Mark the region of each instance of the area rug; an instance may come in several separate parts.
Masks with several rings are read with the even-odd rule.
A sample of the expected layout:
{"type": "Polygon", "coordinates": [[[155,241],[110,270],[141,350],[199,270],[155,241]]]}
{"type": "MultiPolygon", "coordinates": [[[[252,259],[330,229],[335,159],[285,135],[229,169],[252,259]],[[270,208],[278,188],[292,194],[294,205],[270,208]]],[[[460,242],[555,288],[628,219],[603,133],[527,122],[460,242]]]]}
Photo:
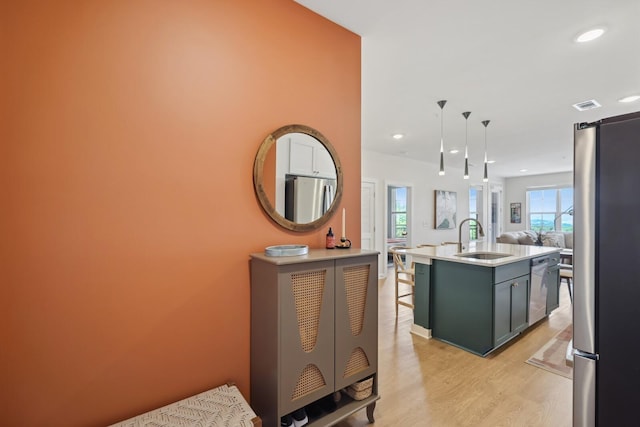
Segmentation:
{"type": "Polygon", "coordinates": [[[567,353],[567,348],[572,337],[572,323],[548,342],[525,362],[537,367],[562,376],[571,379],[573,375],[573,367],[567,363],[566,357],[567,353]]]}

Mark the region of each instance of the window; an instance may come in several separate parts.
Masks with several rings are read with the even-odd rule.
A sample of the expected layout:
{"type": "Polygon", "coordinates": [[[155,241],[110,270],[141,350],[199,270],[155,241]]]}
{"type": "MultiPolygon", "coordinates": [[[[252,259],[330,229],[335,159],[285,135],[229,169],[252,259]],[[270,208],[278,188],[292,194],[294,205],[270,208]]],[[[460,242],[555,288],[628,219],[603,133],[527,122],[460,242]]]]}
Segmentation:
{"type": "Polygon", "coordinates": [[[389,187],[388,190],[389,215],[388,234],[388,238],[406,238],[407,234],[407,187],[389,187]]]}
{"type": "Polygon", "coordinates": [[[573,188],[569,187],[563,188],[551,188],[539,190],[527,190],[528,222],[529,229],[540,232],[545,231],[554,231],[573,232],[573,188]]]}

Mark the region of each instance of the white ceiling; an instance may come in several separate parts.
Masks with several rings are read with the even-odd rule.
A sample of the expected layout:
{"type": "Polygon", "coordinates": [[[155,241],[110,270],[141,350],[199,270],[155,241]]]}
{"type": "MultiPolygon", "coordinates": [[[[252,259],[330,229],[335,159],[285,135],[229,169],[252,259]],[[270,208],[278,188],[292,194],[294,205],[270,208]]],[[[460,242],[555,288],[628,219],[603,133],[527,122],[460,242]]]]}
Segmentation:
{"type": "Polygon", "coordinates": [[[640,0],[351,0],[295,0],[301,4],[361,36],[362,40],[362,145],[364,149],[438,162],[440,139],[440,110],[436,101],[443,99],[448,101],[443,111],[445,152],[454,147],[462,150],[457,155],[446,154],[445,166],[463,167],[466,124],[461,112],[472,111],[468,121],[472,181],[481,179],[484,150],[484,129],[480,121],[491,120],[487,130],[488,158],[496,162],[488,167],[492,177],[510,177],[572,170],[573,125],[640,110],[640,101],[623,105],[618,99],[631,94],[640,94],[640,0]],[[605,27],[607,31],[601,38],[589,43],[578,44],[573,40],[579,33],[595,27],[605,27]],[[583,112],[574,109],[571,104],[596,99],[603,107],[583,112]],[[391,135],[397,132],[407,135],[401,142],[394,141],[391,135]]]}

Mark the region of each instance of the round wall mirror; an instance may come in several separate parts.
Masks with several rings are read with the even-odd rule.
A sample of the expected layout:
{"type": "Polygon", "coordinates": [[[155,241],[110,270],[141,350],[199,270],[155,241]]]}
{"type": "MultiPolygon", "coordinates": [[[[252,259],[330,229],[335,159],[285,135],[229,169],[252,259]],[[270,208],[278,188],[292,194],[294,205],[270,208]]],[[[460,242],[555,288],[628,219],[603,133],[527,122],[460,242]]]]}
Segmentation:
{"type": "Polygon", "coordinates": [[[281,127],[267,136],[259,147],[254,164],[254,186],[257,197],[264,210],[272,220],[287,229],[295,231],[308,231],[317,229],[326,223],[336,210],[342,196],[343,181],[341,165],[335,149],[319,131],[307,126],[294,124],[281,127]]]}

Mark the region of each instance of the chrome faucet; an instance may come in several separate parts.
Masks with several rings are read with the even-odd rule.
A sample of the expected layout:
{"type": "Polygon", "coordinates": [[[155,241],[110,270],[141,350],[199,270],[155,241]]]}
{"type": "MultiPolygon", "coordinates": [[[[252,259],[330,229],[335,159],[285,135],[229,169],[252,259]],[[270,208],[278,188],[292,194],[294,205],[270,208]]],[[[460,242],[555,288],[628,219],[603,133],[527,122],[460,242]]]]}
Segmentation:
{"type": "Polygon", "coordinates": [[[475,221],[478,226],[478,233],[480,237],[484,237],[484,233],[482,225],[477,219],[473,218],[467,218],[463,220],[462,220],[459,225],[459,233],[458,248],[458,252],[462,252],[462,225],[466,222],[471,221],[475,221]]]}

